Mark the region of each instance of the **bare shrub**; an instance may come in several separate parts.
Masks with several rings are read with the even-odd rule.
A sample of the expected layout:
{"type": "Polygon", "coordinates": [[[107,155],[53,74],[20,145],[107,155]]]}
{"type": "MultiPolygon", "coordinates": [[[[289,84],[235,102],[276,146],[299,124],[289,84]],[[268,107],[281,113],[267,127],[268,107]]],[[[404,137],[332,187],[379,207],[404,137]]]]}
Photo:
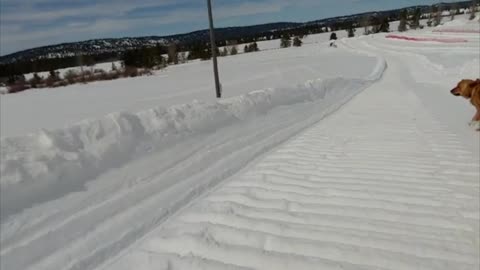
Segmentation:
{"type": "Polygon", "coordinates": [[[27,90],[31,88],[31,85],[19,82],[9,86],[8,88],[7,86],[8,92],[9,93],[16,93],[21,92],[27,90]]]}

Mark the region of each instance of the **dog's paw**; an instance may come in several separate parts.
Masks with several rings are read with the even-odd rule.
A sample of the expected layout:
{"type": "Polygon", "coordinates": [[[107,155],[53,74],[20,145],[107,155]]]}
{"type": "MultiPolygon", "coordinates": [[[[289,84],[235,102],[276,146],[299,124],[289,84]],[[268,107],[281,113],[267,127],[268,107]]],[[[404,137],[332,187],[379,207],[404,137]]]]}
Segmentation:
{"type": "Polygon", "coordinates": [[[469,126],[477,131],[480,131],[480,121],[471,121],[469,124],[469,126]]]}

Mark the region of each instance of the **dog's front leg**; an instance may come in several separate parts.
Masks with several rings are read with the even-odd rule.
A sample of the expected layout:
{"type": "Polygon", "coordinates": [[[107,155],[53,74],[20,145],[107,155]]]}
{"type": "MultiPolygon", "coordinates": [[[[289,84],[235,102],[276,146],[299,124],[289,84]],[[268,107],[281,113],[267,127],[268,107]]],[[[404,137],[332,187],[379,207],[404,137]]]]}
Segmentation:
{"type": "Polygon", "coordinates": [[[480,131],[480,110],[477,110],[477,111],[474,117],[473,116],[471,123],[470,121],[470,126],[476,129],[476,131],[480,131]]]}
{"type": "Polygon", "coordinates": [[[477,110],[477,111],[473,118],[472,117],[472,122],[475,122],[480,121],[480,110],[477,110]]]}

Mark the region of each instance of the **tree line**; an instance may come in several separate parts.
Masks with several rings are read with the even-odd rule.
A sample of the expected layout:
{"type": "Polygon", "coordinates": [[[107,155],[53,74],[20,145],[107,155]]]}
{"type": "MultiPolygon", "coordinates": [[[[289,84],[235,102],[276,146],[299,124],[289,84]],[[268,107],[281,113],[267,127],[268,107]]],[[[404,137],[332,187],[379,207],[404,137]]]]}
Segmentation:
{"type": "MultiPolygon", "coordinates": [[[[122,53],[103,53],[92,55],[81,55],[58,58],[46,58],[31,60],[22,60],[12,63],[0,65],[0,82],[5,81],[21,74],[49,71],[78,66],[91,66],[97,63],[123,60],[126,66],[151,68],[168,64],[174,64],[184,61],[198,59],[206,60],[211,58],[211,45],[207,42],[198,41],[182,44],[157,45],[152,47],[145,47],[127,50],[122,53]]],[[[234,55],[238,53],[238,44],[247,44],[244,48],[244,52],[258,51],[258,41],[283,39],[284,46],[289,44],[285,37],[300,37],[298,40],[289,41],[294,45],[300,45],[301,37],[313,34],[343,30],[347,31],[349,37],[353,37],[357,28],[364,27],[364,34],[390,31],[389,21],[401,20],[398,30],[404,31],[408,28],[413,29],[422,27],[419,22],[425,12],[419,8],[409,10],[404,9],[397,12],[375,14],[367,14],[340,20],[306,24],[301,26],[291,28],[248,35],[230,40],[219,40],[216,45],[225,49],[217,52],[219,56],[234,55]]],[[[457,11],[452,13],[452,18],[459,13],[459,4],[432,5],[427,25],[431,26],[438,25],[441,21],[442,8],[457,11]]],[[[476,0],[472,0],[471,9],[476,8],[476,0]]],[[[475,18],[475,13],[471,13],[471,19],[475,18]]]]}

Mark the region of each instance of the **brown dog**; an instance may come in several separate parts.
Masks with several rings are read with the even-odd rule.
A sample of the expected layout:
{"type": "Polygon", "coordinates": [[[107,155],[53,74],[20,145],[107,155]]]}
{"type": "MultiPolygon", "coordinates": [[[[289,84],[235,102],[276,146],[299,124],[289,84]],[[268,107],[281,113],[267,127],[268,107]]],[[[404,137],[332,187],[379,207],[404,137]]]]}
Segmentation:
{"type": "Polygon", "coordinates": [[[472,80],[465,79],[460,81],[455,88],[451,90],[451,93],[456,96],[461,96],[467,99],[470,99],[471,104],[476,108],[477,112],[472,119],[472,123],[476,123],[478,126],[478,122],[480,122],[480,79],[472,80]]]}

